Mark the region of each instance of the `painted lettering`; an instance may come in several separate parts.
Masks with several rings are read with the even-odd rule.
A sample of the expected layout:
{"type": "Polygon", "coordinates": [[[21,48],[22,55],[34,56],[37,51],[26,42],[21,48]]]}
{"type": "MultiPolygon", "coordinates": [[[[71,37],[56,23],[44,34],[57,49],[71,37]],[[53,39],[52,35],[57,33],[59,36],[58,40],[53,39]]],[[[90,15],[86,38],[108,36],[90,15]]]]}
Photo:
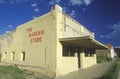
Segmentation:
{"type": "Polygon", "coordinates": [[[25,30],[28,32],[32,32],[32,27],[28,28],[25,30]]]}
{"type": "Polygon", "coordinates": [[[42,42],[42,37],[35,37],[37,38],[32,38],[30,39],[30,43],[33,43],[42,42]]]}
{"type": "Polygon", "coordinates": [[[32,27],[28,28],[26,28],[26,32],[28,33],[28,36],[30,40],[30,43],[33,43],[42,42],[42,37],[44,34],[44,30],[33,31],[32,27]]]}
{"type": "Polygon", "coordinates": [[[35,32],[29,33],[29,39],[31,37],[43,35],[44,34],[44,30],[40,30],[35,32]]]}

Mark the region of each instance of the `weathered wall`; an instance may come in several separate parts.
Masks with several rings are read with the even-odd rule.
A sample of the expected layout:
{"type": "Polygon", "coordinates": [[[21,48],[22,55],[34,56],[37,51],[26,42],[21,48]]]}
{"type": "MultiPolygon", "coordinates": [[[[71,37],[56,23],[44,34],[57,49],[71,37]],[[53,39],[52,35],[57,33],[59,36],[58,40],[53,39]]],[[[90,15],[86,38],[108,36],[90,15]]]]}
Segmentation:
{"type": "Polygon", "coordinates": [[[94,33],[89,31],[90,30],[88,30],[83,26],[79,23],[67,15],[63,13],[62,19],[63,21],[62,20],[63,28],[63,38],[74,37],[78,37],[89,36],[94,37],[94,33]]]}
{"type": "Polygon", "coordinates": [[[56,67],[56,42],[55,42],[57,34],[56,36],[55,18],[55,15],[51,12],[49,12],[49,13],[42,16],[41,17],[29,22],[22,25],[18,26],[15,32],[11,34],[10,33],[6,34],[2,43],[2,51],[1,49],[2,55],[2,62],[18,64],[25,65],[27,65],[39,67],[49,68],[55,71],[56,67]],[[21,53],[24,52],[25,54],[25,60],[21,61],[21,53]],[[11,56],[13,56],[12,52],[16,53],[15,54],[13,60],[11,56]],[[5,58],[4,57],[5,51],[7,54],[5,58]]]}
{"type": "Polygon", "coordinates": [[[63,74],[67,74],[74,71],[78,70],[78,61],[77,57],[63,57],[62,60],[62,67],[60,73],[61,71],[61,76],[63,74]]]}
{"type": "MultiPolygon", "coordinates": [[[[73,19],[66,15],[62,12],[62,8],[60,6],[56,5],[54,10],[53,10],[47,14],[44,15],[36,19],[22,25],[18,26],[16,30],[15,31],[11,33],[5,34],[2,38],[0,45],[2,45],[0,49],[1,49],[2,57],[2,62],[17,64],[31,66],[43,68],[47,68],[52,70],[56,72],[56,76],[58,76],[61,74],[65,74],[74,71],[78,69],[78,58],[76,57],[72,57],[64,58],[63,55],[63,47],[60,41],[59,42],[59,38],[63,38],[76,37],[86,36],[90,35],[90,36],[94,37],[94,34],[78,23],[73,19]],[[25,59],[24,57],[25,55],[25,59]]],[[[96,55],[93,57],[85,57],[84,52],[84,50],[81,54],[80,52],[80,58],[81,68],[85,68],[90,66],[96,64],[96,55]]]]}

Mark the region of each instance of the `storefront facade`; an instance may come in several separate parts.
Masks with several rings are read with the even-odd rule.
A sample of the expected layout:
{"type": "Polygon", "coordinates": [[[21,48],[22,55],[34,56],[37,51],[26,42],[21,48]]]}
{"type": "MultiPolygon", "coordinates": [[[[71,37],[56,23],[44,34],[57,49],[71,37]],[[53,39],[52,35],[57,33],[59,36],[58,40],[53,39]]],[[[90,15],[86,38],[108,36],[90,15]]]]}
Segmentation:
{"type": "Polygon", "coordinates": [[[7,63],[14,64],[22,66],[29,66],[34,67],[47,69],[55,73],[56,76],[63,75],[77,70],[80,68],[86,68],[96,64],[96,54],[95,50],[98,49],[106,49],[107,47],[102,44],[96,40],[95,41],[94,33],[88,30],[83,26],[69,16],[62,12],[62,8],[60,6],[56,5],[54,10],[52,10],[48,13],[38,18],[21,25],[16,28],[16,30],[6,34],[0,36],[0,44],[1,62],[3,63],[7,63]]]}

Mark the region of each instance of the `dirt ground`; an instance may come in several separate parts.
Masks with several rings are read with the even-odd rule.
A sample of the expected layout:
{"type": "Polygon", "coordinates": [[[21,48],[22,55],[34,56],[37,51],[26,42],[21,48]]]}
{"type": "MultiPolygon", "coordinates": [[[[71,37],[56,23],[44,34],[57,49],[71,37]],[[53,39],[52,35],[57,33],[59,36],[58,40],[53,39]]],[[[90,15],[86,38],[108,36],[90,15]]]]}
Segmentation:
{"type": "MultiPolygon", "coordinates": [[[[103,75],[108,69],[111,65],[112,61],[110,62],[103,63],[101,64],[97,64],[91,67],[84,69],[79,69],[78,71],[72,72],[68,74],[63,76],[57,77],[54,79],[97,79],[103,75]]],[[[120,79],[120,77],[118,78],[119,79],[120,79]]],[[[119,74],[120,74],[120,73],[119,72],[119,74]]]]}

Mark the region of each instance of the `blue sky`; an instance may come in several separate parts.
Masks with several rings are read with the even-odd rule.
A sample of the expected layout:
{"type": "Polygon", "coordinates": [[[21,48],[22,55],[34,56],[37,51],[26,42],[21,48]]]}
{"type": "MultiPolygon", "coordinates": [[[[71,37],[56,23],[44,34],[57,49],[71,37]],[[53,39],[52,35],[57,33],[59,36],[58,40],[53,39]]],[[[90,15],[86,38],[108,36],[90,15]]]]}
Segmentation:
{"type": "Polygon", "coordinates": [[[95,35],[96,39],[103,43],[109,43],[113,45],[114,46],[120,46],[120,0],[0,0],[0,33],[1,35],[9,32],[16,29],[17,26],[27,22],[36,18],[37,17],[41,16],[46,13],[50,11],[51,6],[54,6],[54,4],[59,4],[63,9],[63,11],[79,22],[91,31],[95,33],[95,35]]]}

